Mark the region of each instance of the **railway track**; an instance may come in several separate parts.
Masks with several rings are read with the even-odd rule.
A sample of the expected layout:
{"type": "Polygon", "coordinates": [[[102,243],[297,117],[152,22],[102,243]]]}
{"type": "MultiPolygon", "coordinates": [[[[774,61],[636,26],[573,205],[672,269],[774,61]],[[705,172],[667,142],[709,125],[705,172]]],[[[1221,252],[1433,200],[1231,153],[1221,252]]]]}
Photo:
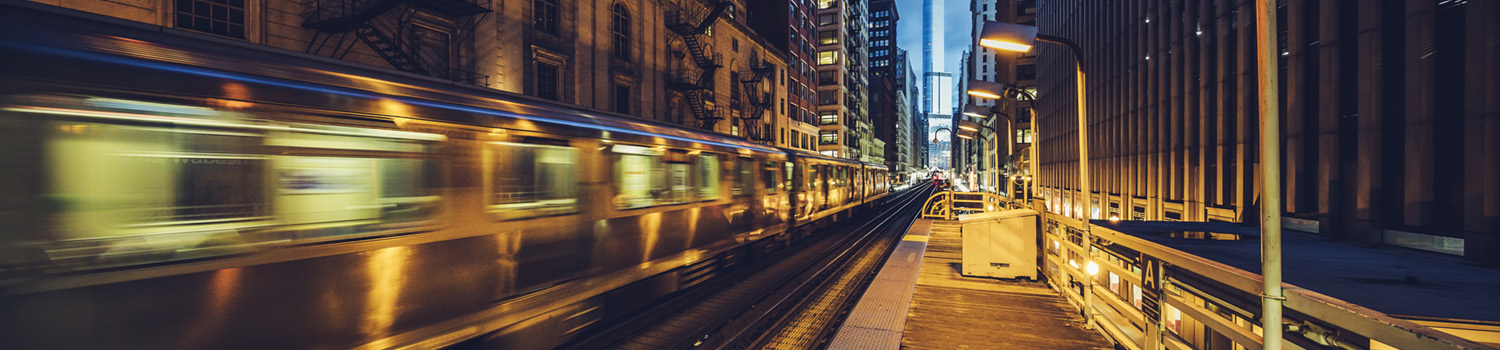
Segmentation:
{"type": "Polygon", "coordinates": [[[613,326],[564,345],[560,349],[739,349],[758,348],[813,349],[825,342],[874,273],[895,242],[910,224],[930,190],[930,186],[920,186],[891,197],[856,220],[846,220],[828,228],[803,244],[804,249],[790,250],[733,272],[722,275],[626,319],[610,322],[613,326]]]}

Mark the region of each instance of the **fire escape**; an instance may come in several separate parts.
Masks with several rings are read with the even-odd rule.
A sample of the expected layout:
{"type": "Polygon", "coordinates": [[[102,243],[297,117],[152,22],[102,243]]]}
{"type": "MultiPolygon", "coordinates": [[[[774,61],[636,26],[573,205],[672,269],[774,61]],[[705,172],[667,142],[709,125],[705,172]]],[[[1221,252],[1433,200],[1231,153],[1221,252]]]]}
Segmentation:
{"type": "Polygon", "coordinates": [[[309,8],[303,26],[316,31],[305,52],[341,59],[350,52],[357,41],[363,43],[397,70],[477,85],[487,86],[488,76],[459,68],[455,55],[462,55],[463,50],[454,50],[458,43],[468,42],[478,24],[490,11],[490,0],[309,0],[309,8]],[[453,23],[452,33],[430,26],[416,24],[418,16],[439,18],[453,23]]]}
{"type": "Polygon", "coordinates": [[[769,78],[776,68],[768,61],[758,60],[759,64],[753,64],[748,71],[740,73],[740,83],[748,102],[745,113],[736,120],[745,136],[748,140],[762,142],[773,141],[771,125],[762,123],[762,114],[772,106],[772,93],[762,91],[759,87],[761,82],[769,78]]]}
{"type": "Polygon", "coordinates": [[[682,93],[698,122],[698,127],[711,130],[720,120],[724,119],[722,111],[712,105],[714,100],[713,81],[715,72],[723,66],[721,53],[709,53],[704,38],[705,34],[717,20],[733,3],[728,0],[718,0],[713,7],[691,13],[687,10],[682,8],[667,11],[666,26],[673,32],[682,37],[685,46],[695,65],[698,69],[696,78],[692,78],[692,72],[682,71],[675,73],[673,88],[682,93]]]}

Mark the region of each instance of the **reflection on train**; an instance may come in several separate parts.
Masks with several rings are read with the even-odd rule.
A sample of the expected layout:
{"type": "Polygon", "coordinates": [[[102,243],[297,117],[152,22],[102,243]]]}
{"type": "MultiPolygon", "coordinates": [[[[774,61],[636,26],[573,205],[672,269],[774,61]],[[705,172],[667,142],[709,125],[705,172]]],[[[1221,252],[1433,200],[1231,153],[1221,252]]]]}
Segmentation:
{"type": "Polygon", "coordinates": [[[0,54],[8,59],[0,69],[0,299],[0,336],[10,348],[322,348],[436,346],[471,340],[530,348],[555,345],[596,322],[634,311],[655,297],[691,286],[745,261],[797,243],[803,228],[837,219],[888,194],[887,170],[880,165],[826,157],[481,90],[443,85],[321,61],[298,61],[289,55],[113,27],[96,31],[44,29],[69,25],[71,19],[16,10],[0,17],[0,54]]]}

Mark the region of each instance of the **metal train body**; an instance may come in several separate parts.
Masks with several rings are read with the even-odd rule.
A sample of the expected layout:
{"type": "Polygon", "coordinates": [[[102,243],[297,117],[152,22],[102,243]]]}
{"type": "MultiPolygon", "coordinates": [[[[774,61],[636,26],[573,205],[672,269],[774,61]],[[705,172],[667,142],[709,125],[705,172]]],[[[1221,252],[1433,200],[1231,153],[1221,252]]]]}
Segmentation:
{"type": "Polygon", "coordinates": [[[0,5],[0,178],[0,337],[8,348],[352,348],[435,347],[475,338],[525,348],[552,347],[593,323],[630,312],[654,298],[692,286],[755,255],[796,243],[799,227],[828,222],[887,195],[885,167],[832,158],[474,88],[367,70],[330,60],[201,38],[156,27],[0,5]]]}

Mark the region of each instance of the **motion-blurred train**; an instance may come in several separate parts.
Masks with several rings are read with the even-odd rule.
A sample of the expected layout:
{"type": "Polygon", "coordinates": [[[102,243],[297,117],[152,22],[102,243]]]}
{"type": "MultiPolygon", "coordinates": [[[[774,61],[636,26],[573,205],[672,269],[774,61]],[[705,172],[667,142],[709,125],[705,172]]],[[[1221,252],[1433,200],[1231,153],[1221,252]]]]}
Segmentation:
{"type": "Polygon", "coordinates": [[[888,195],[886,167],[754,144],[733,138],[476,88],[451,85],[286,52],[206,40],[153,27],[106,22],[0,5],[0,345],[8,349],[162,348],[231,349],[440,347],[474,338],[524,348],[550,347],[597,322],[634,311],[657,297],[692,286],[755,255],[794,245],[806,226],[824,224],[888,195]]]}

